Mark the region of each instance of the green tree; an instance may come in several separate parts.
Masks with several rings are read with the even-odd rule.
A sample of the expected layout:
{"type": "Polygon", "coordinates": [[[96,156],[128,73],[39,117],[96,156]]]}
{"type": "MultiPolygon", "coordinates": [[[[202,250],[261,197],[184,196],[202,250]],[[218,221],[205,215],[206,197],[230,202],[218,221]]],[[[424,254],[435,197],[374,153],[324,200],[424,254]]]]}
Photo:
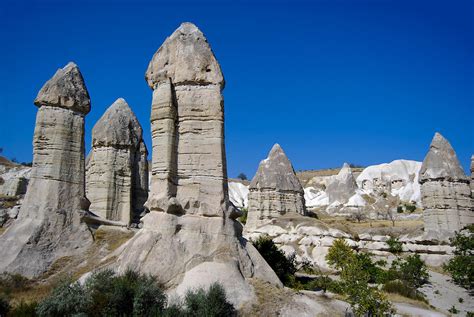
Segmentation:
{"type": "Polygon", "coordinates": [[[333,242],[333,244],[329,250],[325,258],[328,264],[333,267],[337,269],[342,269],[351,258],[355,256],[355,253],[343,238],[339,238],[333,242]]]}
{"type": "Polygon", "coordinates": [[[469,225],[467,229],[461,233],[456,233],[454,237],[451,240],[451,246],[455,247],[454,256],[444,267],[447,272],[449,272],[454,282],[459,285],[471,291],[474,291],[474,225],[469,225]]]}
{"type": "Polygon", "coordinates": [[[236,177],[239,179],[243,180],[247,180],[248,179],[246,175],[247,174],[241,173],[236,177]]]}

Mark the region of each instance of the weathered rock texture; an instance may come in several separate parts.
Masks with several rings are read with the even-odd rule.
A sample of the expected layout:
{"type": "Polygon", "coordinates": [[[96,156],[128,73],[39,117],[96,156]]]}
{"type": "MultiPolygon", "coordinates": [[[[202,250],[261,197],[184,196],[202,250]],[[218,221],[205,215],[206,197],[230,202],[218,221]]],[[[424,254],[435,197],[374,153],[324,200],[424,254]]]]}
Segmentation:
{"type": "Polygon", "coordinates": [[[269,223],[274,219],[288,213],[297,213],[302,215],[306,214],[303,188],[300,183],[289,160],[279,144],[275,144],[271,150],[267,159],[261,161],[257,172],[251,182],[249,187],[248,210],[248,216],[246,225],[246,229],[253,228],[269,223]]]}
{"type": "Polygon", "coordinates": [[[469,179],[465,174],[453,149],[448,141],[441,134],[436,133],[430,145],[430,149],[423,162],[420,172],[419,180],[421,185],[421,197],[424,213],[425,231],[428,232],[432,231],[446,237],[461,229],[465,226],[474,222],[474,216],[469,179]]]}
{"type": "Polygon", "coordinates": [[[241,225],[232,219],[238,215],[228,198],[224,139],[224,121],[222,91],[224,84],[223,75],[203,33],[191,23],[184,23],[167,39],[153,57],[145,76],[153,92],[151,122],[152,126],[153,158],[150,195],[146,204],[151,212],[142,218],[143,228],[116,253],[117,261],[113,266],[120,271],[133,267],[147,273],[155,274],[171,291],[181,295],[189,288],[201,286],[205,287],[216,281],[222,283],[231,302],[238,306],[252,298],[254,293],[245,278],[255,277],[278,284],[278,278],[254,248],[241,237],[241,225]]]}
{"type": "Polygon", "coordinates": [[[88,157],[86,171],[86,195],[91,203],[90,210],[103,218],[130,224],[134,219],[138,219],[148,195],[148,177],[147,150],[142,137],[142,129],[136,117],[124,99],[119,98],[110,106],[94,127],[92,133],[92,150],[88,157]]]}
{"type": "Polygon", "coordinates": [[[18,219],[0,238],[0,272],[6,271],[17,272],[27,276],[35,276],[45,271],[50,264],[59,258],[79,252],[92,241],[92,237],[86,225],[81,222],[81,211],[90,205],[85,197],[84,170],[84,117],[90,110],[90,98],[77,65],[70,63],[65,67],[57,71],[53,77],[43,86],[35,100],[35,104],[39,107],[36,120],[33,144],[33,164],[29,186],[18,219]]]}
{"type": "Polygon", "coordinates": [[[341,204],[347,203],[351,197],[355,194],[357,188],[358,188],[350,166],[345,162],[342,168],[337,175],[330,178],[327,183],[326,191],[329,200],[329,204],[337,202],[341,204]]]}
{"type": "Polygon", "coordinates": [[[472,155],[471,158],[470,170],[471,176],[470,184],[471,190],[471,196],[474,200],[474,155],[472,155]]]}

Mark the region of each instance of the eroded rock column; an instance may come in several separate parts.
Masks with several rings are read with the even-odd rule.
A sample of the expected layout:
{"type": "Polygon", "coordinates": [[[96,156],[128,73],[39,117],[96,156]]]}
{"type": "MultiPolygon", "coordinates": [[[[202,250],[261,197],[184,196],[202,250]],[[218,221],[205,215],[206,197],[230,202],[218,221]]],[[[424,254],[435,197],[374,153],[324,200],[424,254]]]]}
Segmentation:
{"type": "Polygon", "coordinates": [[[76,253],[93,241],[92,237],[85,224],[81,223],[81,210],[87,209],[89,203],[85,197],[84,136],[84,117],[90,110],[90,99],[81,74],[75,63],[70,63],[62,69],[59,69],[40,91],[34,102],[38,108],[33,143],[33,163],[29,185],[18,219],[0,238],[0,271],[16,272],[28,276],[35,276],[45,271],[51,263],[60,257],[76,253]]]}
{"type": "Polygon", "coordinates": [[[425,232],[431,232],[437,235],[441,238],[445,238],[453,234],[469,224],[474,223],[474,215],[471,196],[471,191],[468,178],[465,174],[453,149],[448,141],[441,134],[436,133],[431,143],[429,151],[424,160],[420,172],[419,181],[421,185],[421,199],[424,210],[424,216],[425,232]]]}
{"type": "Polygon", "coordinates": [[[280,145],[275,144],[271,150],[267,159],[263,160],[260,164],[256,174],[252,180],[249,187],[248,208],[248,216],[246,226],[246,230],[258,227],[272,222],[272,220],[288,213],[306,214],[304,195],[304,191],[299,181],[289,160],[280,145]]]}
{"type": "Polygon", "coordinates": [[[148,184],[147,150],[142,138],[142,129],[135,115],[123,98],[119,98],[110,106],[94,127],[92,131],[92,149],[88,158],[87,169],[87,196],[91,203],[90,210],[105,219],[119,221],[129,225],[142,211],[143,205],[147,198],[148,184]]]}

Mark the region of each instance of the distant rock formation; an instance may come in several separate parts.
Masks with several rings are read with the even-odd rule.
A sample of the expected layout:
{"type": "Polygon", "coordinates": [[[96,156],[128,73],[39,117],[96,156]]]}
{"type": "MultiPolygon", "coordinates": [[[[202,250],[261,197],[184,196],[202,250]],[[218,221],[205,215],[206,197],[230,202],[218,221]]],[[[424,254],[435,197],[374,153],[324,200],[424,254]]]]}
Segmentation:
{"type": "Polygon", "coordinates": [[[248,216],[246,225],[246,229],[255,228],[264,224],[269,223],[274,219],[288,213],[306,214],[303,188],[295,174],[293,167],[283,150],[279,144],[275,144],[271,150],[267,159],[261,161],[256,174],[252,180],[249,187],[248,208],[248,216]]]}
{"type": "Polygon", "coordinates": [[[196,26],[190,23],[183,23],[163,44],[154,55],[145,76],[153,92],[151,122],[152,126],[153,158],[150,195],[146,204],[150,212],[142,218],[143,228],[118,251],[116,263],[111,266],[120,271],[132,267],[155,275],[173,293],[183,295],[190,288],[201,286],[206,287],[215,281],[222,284],[230,301],[238,307],[243,303],[253,299],[253,290],[245,279],[254,277],[280,285],[275,274],[251,244],[246,242],[241,236],[242,226],[233,219],[240,214],[229,201],[228,195],[224,138],[224,122],[222,90],[224,86],[223,75],[204,35],[196,26]]]}
{"type": "Polygon", "coordinates": [[[133,112],[124,99],[119,98],[110,106],[94,127],[92,131],[92,148],[87,160],[86,173],[86,195],[91,203],[90,210],[103,218],[130,224],[134,218],[137,219],[143,210],[143,205],[147,199],[148,189],[148,177],[147,150],[142,137],[142,128],[133,112]]]}
{"type": "Polygon", "coordinates": [[[441,134],[436,133],[431,143],[429,151],[424,160],[420,172],[419,180],[421,185],[421,198],[424,211],[425,232],[431,232],[441,237],[446,237],[461,229],[465,226],[474,222],[474,216],[469,179],[465,174],[460,164],[455,152],[448,141],[441,134]]]}
{"type": "Polygon", "coordinates": [[[327,183],[326,192],[328,196],[328,200],[329,204],[337,203],[344,204],[348,202],[351,197],[355,194],[357,187],[352,171],[348,163],[344,163],[341,169],[338,174],[330,178],[327,183]]]}
{"type": "Polygon", "coordinates": [[[471,190],[471,195],[474,200],[474,155],[472,155],[471,158],[470,170],[471,176],[470,184],[471,190]]]}
{"type": "Polygon", "coordinates": [[[92,242],[92,237],[86,225],[81,222],[81,211],[88,208],[89,203],[85,197],[84,170],[84,117],[90,110],[90,99],[81,74],[75,63],[69,63],[63,69],[59,69],[40,91],[34,102],[38,108],[33,144],[33,164],[29,186],[18,218],[0,238],[0,272],[6,271],[19,273],[29,277],[35,276],[43,272],[58,258],[80,252],[92,242]]]}

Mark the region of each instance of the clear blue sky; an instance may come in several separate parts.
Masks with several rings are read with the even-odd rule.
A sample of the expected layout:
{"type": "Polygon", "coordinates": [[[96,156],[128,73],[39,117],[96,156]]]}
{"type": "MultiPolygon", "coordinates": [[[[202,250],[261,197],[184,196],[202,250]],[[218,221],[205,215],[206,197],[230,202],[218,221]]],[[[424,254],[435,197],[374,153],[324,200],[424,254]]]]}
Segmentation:
{"type": "Polygon", "coordinates": [[[151,148],[149,116],[152,93],[144,79],[144,73],[153,54],[167,37],[184,21],[194,22],[206,35],[222,67],[227,83],[225,88],[226,144],[229,176],[234,177],[241,171],[251,177],[274,143],[280,143],[297,170],[336,167],[345,162],[367,165],[380,163],[402,158],[422,161],[435,131],[441,132],[453,145],[466,171],[474,146],[474,1],[373,0],[369,1],[268,1],[264,2],[186,1],[120,1],[20,1],[0,0],[0,33],[2,44],[0,51],[0,147],[4,147],[4,156],[30,162],[36,109],[32,102],[44,82],[69,61],[75,61],[81,69],[92,99],[92,109],[86,120],[86,147],[90,148],[92,127],[110,104],[119,97],[125,98],[137,115],[143,127],[147,145],[151,148]]]}

